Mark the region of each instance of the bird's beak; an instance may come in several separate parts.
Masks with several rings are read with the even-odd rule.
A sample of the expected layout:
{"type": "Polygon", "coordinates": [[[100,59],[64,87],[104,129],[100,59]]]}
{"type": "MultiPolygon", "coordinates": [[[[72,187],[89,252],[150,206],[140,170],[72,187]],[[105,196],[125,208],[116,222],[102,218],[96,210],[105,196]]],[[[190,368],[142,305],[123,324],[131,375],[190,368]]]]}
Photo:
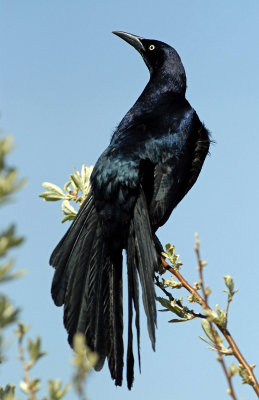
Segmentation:
{"type": "Polygon", "coordinates": [[[131,45],[138,51],[143,50],[141,51],[145,50],[145,49],[141,41],[143,38],[129,33],[118,31],[113,31],[112,33],[118,36],[127,42],[131,45]]]}

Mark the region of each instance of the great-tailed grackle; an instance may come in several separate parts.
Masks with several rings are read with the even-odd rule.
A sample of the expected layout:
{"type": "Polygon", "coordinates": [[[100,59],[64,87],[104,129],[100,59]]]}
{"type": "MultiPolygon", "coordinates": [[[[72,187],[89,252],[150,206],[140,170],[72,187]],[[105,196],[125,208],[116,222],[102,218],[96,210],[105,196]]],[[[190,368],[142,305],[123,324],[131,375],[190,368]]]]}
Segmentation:
{"type": "Polygon", "coordinates": [[[112,137],[110,144],[97,161],[91,176],[91,192],[81,207],[75,220],[52,254],[50,262],[56,269],[52,285],[52,295],[56,306],[64,305],[64,323],[67,330],[69,343],[72,344],[73,335],[77,332],[84,333],[88,346],[99,354],[99,359],[96,369],[101,369],[107,357],[111,375],[117,386],[122,384],[124,346],[123,341],[122,275],[122,251],[126,248],[128,275],[128,337],[127,360],[127,383],[130,390],[134,377],[133,336],[132,329],[133,305],[135,310],[135,320],[139,363],[140,357],[139,295],[138,279],[141,283],[143,302],[147,320],[148,330],[153,349],[155,349],[156,312],[154,282],[154,272],[158,267],[161,250],[161,245],[155,234],[156,230],[166,222],[173,210],[193,185],[198,177],[209,148],[210,141],[208,132],[185,97],[186,87],[186,78],[185,71],[178,53],[171,46],[159,41],[145,39],[125,32],[112,32],[130,44],[140,53],[150,72],[150,79],[141,95],[119,124],[112,137]]]}

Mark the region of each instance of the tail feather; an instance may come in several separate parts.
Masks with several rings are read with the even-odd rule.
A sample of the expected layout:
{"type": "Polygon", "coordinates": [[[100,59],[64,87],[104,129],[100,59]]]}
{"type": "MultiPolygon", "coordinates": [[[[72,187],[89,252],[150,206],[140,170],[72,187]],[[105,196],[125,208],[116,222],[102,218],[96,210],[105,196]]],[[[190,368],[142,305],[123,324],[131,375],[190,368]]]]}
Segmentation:
{"type": "Polygon", "coordinates": [[[135,308],[136,318],[135,322],[137,333],[137,342],[139,365],[140,368],[140,334],[138,281],[137,272],[139,276],[142,288],[142,294],[144,307],[147,318],[148,331],[154,351],[155,349],[155,337],[156,315],[155,295],[154,284],[154,272],[157,267],[157,253],[151,231],[146,201],[143,191],[141,191],[134,208],[134,214],[129,227],[127,246],[128,285],[128,339],[127,362],[127,376],[128,388],[131,388],[134,378],[133,336],[132,331],[133,303],[135,308]]]}
{"type": "Polygon", "coordinates": [[[54,251],[50,261],[56,269],[53,281],[52,293],[56,304],[61,305],[60,299],[63,295],[65,305],[64,310],[64,324],[68,332],[68,342],[72,345],[73,337],[76,332],[81,332],[85,334],[87,345],[100,356],[96,369],[101,369],[107,356],[111,374],[117,386],[122,384],[123,359],[123,326],[122,303],[122,255],[110,256],[108,246],[102,234],[101,225],[94,206],[88,204],[76,219],[74,224],[75,232],[68,232],[54,251]]]}
{"type": "Polygon", "coordinates": [[[88,219],[91,215],[93,210],[93,197],[90,195],[88,199],[84,203],[80,209],[76,219],[74,221],[70,227],[67,232],[59,243],[54,250],[50,258],[50,265],[54,266],[56,269],[53,280],[52,285],[51,291],[54,302],[58,307],[64,304],[66,290],[69,279],[71,272],[74,267],[72,262],[68,263],[69,259],[73,254],[73,248],[77,245],[77,241],[81,238],[82,231],[88,229],[88,219]]]}
{"type": "Polygon", "coordinates": [[[123,317],[122,294],[122,257],[120,256],[116,261],[112,263],[109,273],[110,297],[110,323],[109,327],[110,341],[110,350],[108,356],[108,363],[110,370],[112,378],[115,379],[115,384],[121,386],[122,382],[123,364],[123,352],[124,354],[123,338],[122,334],[123,330],[123,317]]]}
{"type": "MultiPolygon", "coordinates": [[[[99,244],[96,233],[98,232],[98,223],[96,214],[94,213],[88,218],[89,222],[85,230],[81,230],[81,234],[68,260],[68,268],[71,272],[68,283],[65,297],[64,320],[65,326],[69,333],[68,341],[72,343],[73,336],[76,331],[84,332],[86,328],[86,318],[89,316],[86,314],[85,297],[87,297],[90,301],[90,305],[92,308],[92,302],[94,301],[91,284],[91,275],[96,274],[101,274],[101,269],[95,268],[91,263],[91,256],[96,253],[96,248],[99,244]]],[[[99,284],[100,280],[100,276],[96,276],[95,286],[99,284]]],[[[89,335],[88,340],[89,345],[92,345],[91,335],[89,335]]]]}
{"type": "Polygon", "coordinates": [[[133,308],[133,303],[134,305],[136,315],[135,322],[137,334],[137,344],[138,354],[139,368],[141,368],[140,351],[140,328],[139,305],[139,288],[136,265],[137,265],[136,259],[134,231],[133,222],[130,223],[127,250],[128,279],[128,339],[127,362],[127,378],[128,388],[131,389],[133,383],[134,375],[134,367],[133,344],[132,324],[133,308]]]}
{"type": "Polygon", "coordinates": [[[141,284],[143,303],[147,319],[148,330],[153,350],[155,350],[155,338],[156,316],[155,291],[154,286],[154,272],[157,267],[157,254],[153,240],[146,201],[143,191],[141,192],[134,209],[134,221],[135,243],[137,258],[137,266],[141,284]]]}
{"type": "MultiPolygon", "coordinates": [[[[99,351],[99,356],[98,363],[95,367],[96,370],[100,370],[102,367],[106,357],[108,356],[110,347],[111,340],[110,335],[111,335],[109,325],[110,327],[110,294],[109,275],[109,271],[111,267],[111,261],[109,257],[107,257],[106,261],[103,267],[102,287],[101,292],[103,296],[102,308],[102,314],[103,318],[101,320],[101,312],[99,318],[99,326],[102,325],[102,330],[100,329],[98,334],[96,336],[97,338],[96,345],[99,349],[103,347],[103,353],[102,351],[103,356],[101,359],[99,351]],[[100,334],[101,330],[103,334],[100,334]]],[[[96,325],[96,331],[98,331],[98,325],[96,325]]]]}
{"type": "MultiPolygon", "coordinates": [[[[50,262],[56,269],[52,286],[52,296],[57,305],[65,304],[64,311],[64,323],[67,330],[70,345],[76,332],[81,332],[85,335],[88,346],[99,354],[99,361],[95,370],[101,369],[106,358],[107,358],[111,375],[117,385],[122,385],[123,365],[123,317],[122,294],[122,248],[116,247],[112,245],[114,238],[109,241],[103,236],[103,228],[95,208],[92,195],[82,206],[77,217],[64,237],[53,252],[50,262]]],[[[139,287],[138,276],[141,284],[144,308],[146,313],[148,330],[153,349],[155,348],[156,307],[155,303],[154,272],[157,266],[158,257],[155,243],[152,235],[145,195],[142,190],[134,206],[133,215],[129,225],[128,238],[126,242],[128,274],[128,338],[127,361],[127,376],[128,388],[131,389],[134,377],[133,335],[132,331],[133,305],[135,310],[135,322],[137,334],[138,361],[140,367],[140,338],[139,287]]]]}

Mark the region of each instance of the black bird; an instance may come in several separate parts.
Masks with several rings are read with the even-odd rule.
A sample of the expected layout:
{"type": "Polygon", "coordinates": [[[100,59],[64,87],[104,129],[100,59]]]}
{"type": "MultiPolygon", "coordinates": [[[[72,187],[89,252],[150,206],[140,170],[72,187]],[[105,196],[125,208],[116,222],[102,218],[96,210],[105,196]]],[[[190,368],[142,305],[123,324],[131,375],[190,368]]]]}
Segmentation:
{"type": "Polygon", "coordinates": [[[52,295],[56,306],[64,305],[64,324],[68,332],[68,340],[71,345],[75,332],[81,332],[85,335],[88,346],[99,354],[99,361],[95,369],[100,370],[107,357],[111,376],[116,385],[121,385],[124,365],[122,287],[122,252],[124,248],[127,253],[128,287],[128,326],[127,377],[128,389],[132,387],[134,376],[134,364],[132,323],[134,306],[139,363],[140,358],[139,290],[138,283],[140,279],[144,307],[147,318],[147,326],[153,349],[155,344],[156,308],[155,301],[154,274],[161,260],[161,245],[154,232],[167,221],[173,210],[197,180],[210,146],[209,133],[185,97],[186,87],[186,74],[180,58],[175,49],[164,43],[156,40],[148,40],[125,32],[112,32],[130,44],[140,53],[150,72],[150,79],[141,95],[119,124],[112,137],[110,144],[97,161],[91,176],[91,191],[69,229],[52,254],[50,262],[56,269],[52,285],[52,295]]]}

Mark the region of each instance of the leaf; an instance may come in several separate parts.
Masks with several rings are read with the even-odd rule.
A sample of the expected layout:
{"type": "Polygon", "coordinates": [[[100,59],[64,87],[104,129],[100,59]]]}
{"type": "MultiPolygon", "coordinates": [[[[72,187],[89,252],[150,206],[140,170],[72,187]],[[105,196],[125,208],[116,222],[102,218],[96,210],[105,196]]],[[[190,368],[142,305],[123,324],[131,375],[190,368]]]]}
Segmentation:
{"type": "Polygon", "coordinates": [[[203,329],[205,333],[212,343],[216,346],[215,340],[216,340],[216,341],[222,352],[227,353],[228,353],[228,351],[222,344],[223,340],[218,333],[216,329],[212,328],[211,330],[211,326],[208,320],[206,319],[202,319],[201,324],[203,329]],[[212,329],[213,329],[213,333],[212,334],[212,329]],[[214,332],[214,336],[213,334],[214,332]],[[215,339],[214,338],[215,336],[215,339]]]}
{"type": "Polygon", "coordinates": [[[166,287],[171,287],[175,289],[179,289],[182,288],[182,283],[178,281],[175,281],[173,276],[171,276],[171,280],[170,281],[167,279],[162,278],[162,282],[165,288],[166,287]]]}
{"type": "Polygon", "coordinates": [[[168,321],[170,323],[175,323],[188,321],[188,319],[173,319],[168,321]]]}
{"type": "Polygon", "coordinates": [[[62,384],[60,380],[59,379],[55,380],[56,381],[50,380],[48,382],[48,386],[49,400],[59,400],[64,397],[70,388],[70,385],[68,384],[63,387],[65,388],[62,388],[62,384]]]}
{"type": "Polygon", "coordinates": [[[70,177],[71,183],[74,184],[75,188],[76,188],[82,192],[83,200],[86,198],[90,190],[90,178],[92,171],[94,167],[92,166],[88,167],[83,164],[81,168],[81,172],[78,171],[74,169],[74,174],[71,174],[70,177]]]}
{"type": "Polygon", "coordinates": [[[15,400],[15,386],[10,384],[7,384],[4,390],[1,386],[0,389],[0,400],[15,400]]]}
{"type": "Polygon", "coordinates": [[[66,217],[62,219],[62,223],[68,220],[74,220],[77,214],[77,212],[74,208],[69,202],[70,201],[64,200],[62,203],[62,211],[65,216],[66,217]]]}
{"type": "Polygon", "coordinates": [[[75,372],[73,378],[73,383],[76,390],[81,396],[83,392],[83,384],[86,376],[96,364],[98,360],[98,355],[90,350],[86,345],[85,340],[85,336],[80,333],[76,333],[73,338],[73,348],[75,352],[73,356],[72,362],[75,367],[75,372]]]}
{"type": "Polygon", "coordinates": [[[14,144],[14,140],[12,135],[8,135],[1,139],[0,142],[0,158],[2,158],[6,155],[13,150],[14,144]]]}
{"type": "Polygon", "coordinates": [[[1,145],[3,145],[3,141],[0,141],[0,200],[0,204],[2,204],[10,200],[10,195],[19,189],[25,184],[25,180],[17,180],[18,173],[16,169],[14,168],[10,168],[6,167],[5,162],[5,157],[7,149],[3,148],[6,146],[2,146],[1,145]]]}
{"type": "Polygon", "coordinates": [[[214,349],[216,349],[216,345],[215,347],[214,343],[210,342],[201,336],[198,337],[205,342],[211,347],[214,349]]]}
{"type": "Polygon", "coordinates": [[[35,341],[28,339],[28,352],[30,356],[31,359],[30,360],[28,363],[28,367],[31,368],[36,362],[40,358],[46,355],[47,353],[41,351],[41,338],[39,337],[37,337],[35,341]]]}
{"type": "Polygon", "coordinates": [[[67,221],[72,221],[76,218],[75,217],[74,215],[68,215],[62,219],[61,222],[63,223],[67,221]]]}
{"type": "Polygon", "coordinates": [[[216,306],[216,310],[218,317],[218,323],[224,328],[226,327],[227,319],[226,320],[226,315],[225,311],[224,311],[220,308],[218,304],[216,306]]]}
{"type": "Polygon", "coordinates": [[[45,188],[49,191],[57,193],[61,195],[64,195],[63,190],[58,186],[49,182],[44,182],[43,181],[42,186],[45,188]]]}
{"type": "Polygon", "coordinates": [[[168,259],[173,267],[173,268],[178,269],[179,269],[182,264],[182,262],[178,261],[178,260],[180,256],[176,254],[175,253],[175,246],[170,244],[170,243],[165,244],[166,252],[162,252],[162,256],[163,256],[168,259]]]}
{"type": "Polygon", "coordinates": [[[184,307],[180,307],[176,302],[176,300],[170,301],[161,297],[156,297],[156,300],[158,300],[162,306],[166,308],[167,310],[172,312],[178,316],[182,318],[186,319],[187,317],[186,311],[184,307]]]}
{"type": "Polygon", "coordinates": [[[63,214],[68,215],[72,215],[76,216],[77,215],[77,211],[74,208],[69,202],[68,200],[64,200],[62,203],[62,210],[63,214]]]}
{"type": "Polygon", "coordinates": [[[229,370],[229,374],[231,378],[233,376],[238,373],[239,373],[239,370],[237,365],[233,362],[232,362],[230,366],[228,372],[229,370]]]}
{"type": "Polygon", "coordinates": [[[13,247],[15,247],[19,245],[23,242],[23,237],[19,236],[16,236],[15,231],[15,225],[11,225],[10,227],[0,233],[0,256],[4,256],[6,254],[7,250],[13,247]]]}
{"type": "Polygon", "coordinates": [[[19,341],[21,342],[25,334],[26,334],[30,327],[29,325],[24,325],[20,320],[17,325],[18,325],[16,330],[15,331],[16,336],[17,336],[19,341]]]}
{"type": "Polygon", "coordinates": [[[229,301],[232,301],[232,296],[233,298],[234,294],[238,292],[238,289],[234,290],[234,282],[233,278],[229,275],[225,275],[224,278],[225,284],[228,289],[228,291],[224,290],[223,291],[227,293],[229,298],[229,301]]]}
{"type": "Polygon", "coordinates": [[[77,212],[72,206],[69,202],[73,201],[79,203],[79,207],[81,206],[85,199],[88,195],[91,187],[90,182],[90,177],[94,166],[87,167],[83,163],[80,172],[75,169],[73,174],[70,174],[70,180],[64,184],[64,191],[58,186],[49,182],[45,182],[41,185],[48,190],[38,195],[46,201],[55,201],[62,200],[67,202],[62,205],[62,211],[65,216],[62,220],[62,223],[69,220],[74,220],[77,212]],[[79,194],[80,191],[83,194],[79,194]]]}
{"type": "Polygon", "coordinates": [[[0,281],[1,283],[5,282],[22,277],[23,276],[27,273],[26,272],[25,270],[20,270],[13,273],[9,273],[10,269],[13,267],[13,261],[14,260],[10,259],[1,266],[0,267],[0,281]]]}
{"type": "Polygon", "coordinates": [[[238,372],[240,376],[242,379],[242,383],[244,384],[248,384],[253,385],[253,381],[252,379],[248,374],[247,370],[246,370],[240,363],[237,368],[238,368],[238,372]]]}
{"type": "Polygon", "coordinates": [[[30,395],[32,393],[36,393],[40,388],[40,379],[36,378],[30,382],[30,384],[24,381],[21,381],[19,385],[20,389],[25,393],[30,395]]]}
{"type": "Polygon", "coordinates": [[[168,311],[172,308],[171,307],[170,301],[164,298],[160,297],[156,297],[156,300],[159,301],[162,306],[166,308],[166,311],[168,311]]]}
{"type": "Polygon", "coordinates": [[[4,295],[0,296],[0,328],[2,328],[16,321],[19,313],[20,311],[19,309],[14,307],[13,304],[10,303],[4,295]]]}
{"type": "Polygon", "coordinates": [[[42,186],[47,189],[47,191],[40,194],[39,197],[43,198],[46,201],[57,201],[63,199],[68,199],[68,197],[59,186],[56,185],[49,182],[44,182],[43,181],[42,186]]]}
{"type": "Polygon", "coordinates": [[[208,320],[206,319],[202,319],[201,324],[204,331],[207,336],[211,341],[213,344],[214,342],[214,338],[212,333],[210,324],[208,320]]]}
{"type": "Polygon", "coordinates": [[[230,293],[232,293],[234,289],[234,283],[233,278],[229,275],[225,275],[224,278],[225,283],[227,287],[228,288],[230,293]]]}

